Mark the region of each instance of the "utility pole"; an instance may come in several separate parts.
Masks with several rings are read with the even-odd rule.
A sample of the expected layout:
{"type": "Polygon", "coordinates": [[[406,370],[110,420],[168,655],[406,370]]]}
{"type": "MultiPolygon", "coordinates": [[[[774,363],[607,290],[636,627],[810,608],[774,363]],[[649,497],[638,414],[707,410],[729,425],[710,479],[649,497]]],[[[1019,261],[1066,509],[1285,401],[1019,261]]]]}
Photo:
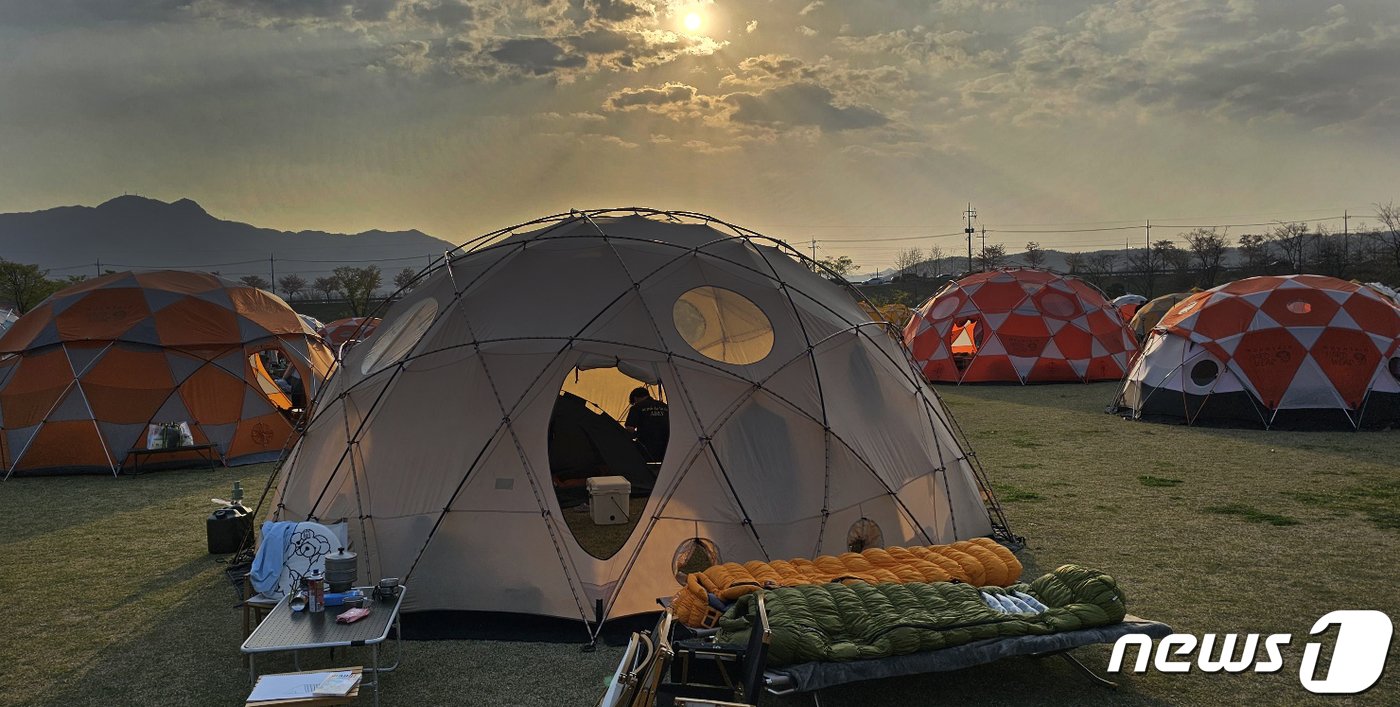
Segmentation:
{"type": "Polygon", "coordinates": [[[1349,262],[1349,212],[1345,209],[1343,218],[1344,224],[1343,259],[1342,261],[1344,265],[1349,262]]]}
{"type": "Polygon", "coordinates": [[[96,261],[96,276],[100,278],[102,274],[101,261],[100,263],[100,256],[96,261]]]}
{"type": "Polygon", "coordinates": [[[269,258],[270,274],[271,279],[270,282],[270,289],[275,295],[277,291],[277,282],[275,274],[275,254],[270,254],[269,258]]]}
{"type": "Polygon", "coordinates": [[[967,237],[967,273],[973,272],[973,258],[972,241],[975,230],[973,222],[977,216],[976,212],[971,206],[969,201],[967,208],[963,214],[965,221],[965,233],[967,237]]]}
{"type": "Polygon", "coordinates": [[[986,231],[984,223],[981,227],[980,238],[980,245],[983,252],[987,251],[986,250],[986,244],[985,240],[986,236],[986,231]]]}
{"type": "Polygon", "coordinates": [[[1151,230],[1150,219],[1147,219],[1145,226],[1145,247],[1149,250],[1151,249],[1150,228],[1151,230]]]}

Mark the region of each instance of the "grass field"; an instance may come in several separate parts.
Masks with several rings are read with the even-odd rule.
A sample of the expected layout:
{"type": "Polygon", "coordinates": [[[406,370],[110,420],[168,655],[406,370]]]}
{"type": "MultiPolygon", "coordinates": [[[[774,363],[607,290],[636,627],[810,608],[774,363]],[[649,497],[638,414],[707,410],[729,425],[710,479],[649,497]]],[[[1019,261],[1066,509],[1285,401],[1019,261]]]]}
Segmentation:
{"type": "MultiPolygon", "coordinates": [[[[1014,529],[1029,540],[1021,555],[1029,578],[1070,561],[1115,574],[1130,595],[1129,610],[1190,633],[1290,633],[1294,637],[1279,673],[1126,676],[1118,693],[1091,686],[1061,662],[1018,659],[956,673],[854,686],[823,693],[822,705],[926,704],[931,702],[1196,704],[1322,703],[1298,686],[1298,667],[1312,622],[1332,609],[1371,608],[1400,619],[1396,558],[1400,545],[1400,433],[1278,433],[1197,429],[1129,422],[1101,413],[1114,388],[1111,384],[940,389],[993,478],[1014,529]]],[[[238,704],[249,687],[239,653],[239,614],[221,563],[205,553],[203,518],[236,478],[250,489],[260,488],[272,469],[262,466],[228,470],[167,472],[119,479],[97,477],[16,479],[0,484],[0,589],[9,639],[0,643],[0,705],[238,704]]],[[[621,651],[613,645],[585,654],[576,643],[472,640],[408,642],[404,667],[384,680],[386,705],[592,705],[621,651]]],[[[1357,702],[1396,702],[1400,665],[1394,649],[1384,679],[1357,702]]],[[[1080,650],[1085,663],[1101,671],[1107,661],[1106,649],[1080,650]]],[[[291,669],[290,660],[260,660],[262,670],[291,669]]],[[[330,658],[316,654],[304,666],[330,665],[330,658]]],[[[337,655],[336,665],[366,659],[337,655]]],[[[770,700],[764,704],[793,705],[810,702],[770,700]]]]}

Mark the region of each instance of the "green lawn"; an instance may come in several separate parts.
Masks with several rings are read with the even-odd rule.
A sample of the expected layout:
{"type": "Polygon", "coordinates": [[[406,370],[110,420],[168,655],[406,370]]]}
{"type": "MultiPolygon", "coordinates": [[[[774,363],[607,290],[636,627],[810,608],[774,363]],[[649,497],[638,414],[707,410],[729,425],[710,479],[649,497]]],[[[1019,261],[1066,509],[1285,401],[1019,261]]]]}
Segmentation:
{"type": "MultiPolygon", "coordinates": [[[[1129,676],[1116,694],[1089,685],[1060,662],[1015,659],[969,671],[849,687],[823,693],[822,705],[921,704],[938,699],[976,703],[1093,701],[1160,704],[1320,702],[1298,687],[1298,665],[1311,623],[1331,609],[1371,607],[1400,618],[1396,563],[1400,536],[1400,433],[1275,433],[1198,429],[1128,422],[1102,413],[1113,385],[939,388],[988,468],[1015,530],[1029,539],[1022,556],[1029,577],[1071,561],[1114,573],[1129,593],[1131,612],[1171,623],[1181,632],[1293,633],[1285,668],[1275,674],[1129,676]]],[[[0,705],[235,704],[247,693],[247,674],[238,653],[240,617],[219,563],[205,552],[203,518],[236,478],[259,490],[271,469],[263,466],[217,471],[173,471],[120,479],[98,477],[17,479],[0,484],[0,586],[10,638],[0,643],[0,705]]],[[[384,680],[384,704],[592,705],[621,650],[613,646],[583,654],[577,644],[481,641],[408,642],[404,667],[384,680]]],[[[1385,679],[1359,701],[1394,701],[1400,650],[1393,650],[1385,679]]],[[[1078,653],[1092,668],[1103,669],[1108,651],[1089,648],[1078,653]]],[[[265,658],[261,669],[291,669],[290,661],[265,658]]],[[[326,656],[313,656],[304,666],[329,665],[326,656]]],[[[769,700],[774,706],[811,703],[769,700]]]]}

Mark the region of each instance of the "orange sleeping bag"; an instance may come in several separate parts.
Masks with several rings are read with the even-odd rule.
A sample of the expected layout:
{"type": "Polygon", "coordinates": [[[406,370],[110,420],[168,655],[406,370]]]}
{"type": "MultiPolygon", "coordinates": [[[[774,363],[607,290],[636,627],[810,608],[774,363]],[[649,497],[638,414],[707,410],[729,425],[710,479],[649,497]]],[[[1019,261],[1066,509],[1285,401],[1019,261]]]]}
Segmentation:
{"type": "Polygon", "coordinates": [[[744,595],[759,589],[819,583],[857,581],[873,584],[885,583],[940,582],[956,580],[978,586],[1009,586],[1021,578],[1022,566],[1010,550],[987,537],[947,545],[871,548],[859,553],[848,552],[838,556],[821,556],[813,560],[802,559],[769,562],[725,563],[688,575],[686,584],[672,599],[671,608],[677,620],[692,628],[713,627],[721,613],[709,604],[709,595],[713,594],[727,604],[744,595]]]}

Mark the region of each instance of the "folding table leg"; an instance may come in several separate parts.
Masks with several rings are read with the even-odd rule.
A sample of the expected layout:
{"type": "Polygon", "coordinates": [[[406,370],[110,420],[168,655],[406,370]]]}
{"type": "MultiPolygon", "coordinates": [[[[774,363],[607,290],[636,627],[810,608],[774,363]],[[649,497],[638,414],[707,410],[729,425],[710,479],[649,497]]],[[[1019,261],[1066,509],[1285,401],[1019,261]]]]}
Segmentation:
{"type": "Polygon", "coordinates": [[[1068,652],[1064,652],[1057,654],[1092,682],[1101,686],[1111,689],[1118,689],[1118,684],[1099,675],[1085,665],[1068,652]]]}

